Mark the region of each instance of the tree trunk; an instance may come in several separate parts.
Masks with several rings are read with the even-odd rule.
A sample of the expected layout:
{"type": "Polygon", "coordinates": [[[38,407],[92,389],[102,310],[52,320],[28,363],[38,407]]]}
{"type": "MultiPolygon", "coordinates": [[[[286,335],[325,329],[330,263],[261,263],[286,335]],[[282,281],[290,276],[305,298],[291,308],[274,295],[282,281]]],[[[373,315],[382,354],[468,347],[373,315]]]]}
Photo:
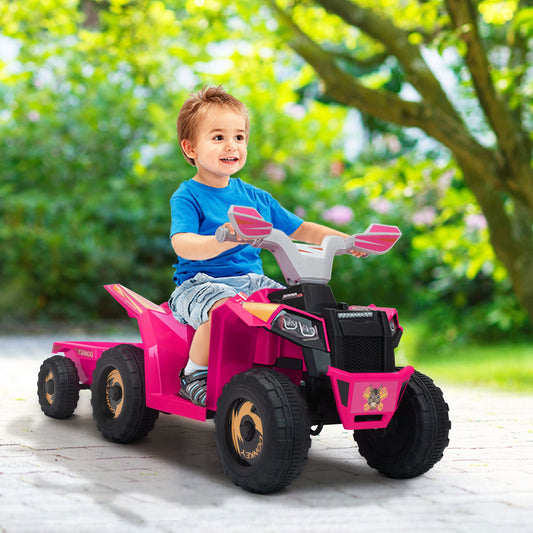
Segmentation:
{"type": "MultiPolygon", "coordinates": [[[[324,83],[324,92],[335,101],[373,116],[402,126],[419,128],[448,148],[462,170],[466,185],[474,194],[487,221],[492,246],[496,255],[508,272],[517,298],[533,322],[533,170],[531,163],[533,144],[528,130],[520,121],[520,113],[516,112],[496,89],[491,73],[492,68],[478,28],[476,6],[473,0],[445,0],[454,31],[466,45],[465,63],[469,70],[477,99],[496,138],[496,146],[489,148],[481,145],[450,101],[425,61],[420,48],[410,43],[408,32],[376,11],[349,0],[315,0],[329,12],[335,14],[349,25],[358,28],[384,47],[387,53],[397,58],[408,80],[421,96],[420,101],[405,101],[398,94],[367,88],[354,76],[342,68],[330,51],[303,31],[292,18],[290,9],[284,10],[273,0],[269,1],[283,26],[290,31],[289,45],[313,67],[324,83]]],[[[526,46],[518,39],[511,47],[511,53],[525,54],[526,46]]]]}
{"type": "Polygon", "coordinates": [[[502,176],[495,175],[491,177],[489,173],[494,172],[494,166],[487,159],[484,171],[480,173],[478,165],[473,168],[470,163],[457,156],[458,162],[463,172],[465,182],[475,196],[487,221],[491,244],[496,255],[506,269],[510,277],[515,295],[533,323],[533,214],[528,204],[520,199],[512,198],[492,186],[493,183],[497,183],[503,180],[502,176]]]}

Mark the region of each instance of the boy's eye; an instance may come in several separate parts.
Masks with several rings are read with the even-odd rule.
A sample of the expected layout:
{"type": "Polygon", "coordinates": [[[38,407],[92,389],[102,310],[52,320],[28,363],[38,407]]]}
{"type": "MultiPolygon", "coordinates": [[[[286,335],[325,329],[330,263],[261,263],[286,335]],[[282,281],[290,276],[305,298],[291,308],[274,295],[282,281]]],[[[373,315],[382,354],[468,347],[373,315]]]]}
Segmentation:
{"type": "Polygon", "coordinates": [[[217,134],[214,138],[214,140],[221,141],[223,140],[223,137],[220,133],[218,136],[217,134]]]}
{"type": "Polygon", "coordinates": [[[240,134],[236,136],[236,140],[239,141],[244,141],[245,139],[244,135],[240,134]]]}

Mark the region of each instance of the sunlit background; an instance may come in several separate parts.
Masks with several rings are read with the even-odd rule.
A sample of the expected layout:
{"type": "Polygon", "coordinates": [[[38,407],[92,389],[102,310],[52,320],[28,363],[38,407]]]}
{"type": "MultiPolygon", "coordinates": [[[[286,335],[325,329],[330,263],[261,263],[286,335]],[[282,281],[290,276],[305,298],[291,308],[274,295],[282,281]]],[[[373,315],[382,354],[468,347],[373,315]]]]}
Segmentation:
{"type": "MultiPolygon", "coordinates": [[[[122,311],[101,287],[117,281],[155,301],[166,301],[172,290],[172,264],[175,260],[169,241],[169,197],[182,181],[194,175],[177,146],[175,123],[180,106],[190,92],[205,85],[222,85],[247,105],[252,123],[248,162],[239,177],[271,192],[286,207],[307,219],[356,233],[373,221],[398,225],[404,236],[390,254],[361,261],[346,257],[337,258],[331,285],[340,301],[396,307],[413,329],[401,357],[419,358],[473,343],[527,339],[532,330],[533,284],[517,265],[533,265],[533,173],[531,162],[533,119],[533,8],[522,0],[476,2],[473,21],[438,0],[291,1],[141,0],[0,0],[0,314],[4,332],[17,325],[53,320],[72,321],[121,317],[122,311]],[[497,229],[508,229],[504,238],[497,229]]],[[[281,279],[275,262],[263,251],[267,275],[281,279]]],[[[526,340],[518,358],[533,358],[526,340]]]]}

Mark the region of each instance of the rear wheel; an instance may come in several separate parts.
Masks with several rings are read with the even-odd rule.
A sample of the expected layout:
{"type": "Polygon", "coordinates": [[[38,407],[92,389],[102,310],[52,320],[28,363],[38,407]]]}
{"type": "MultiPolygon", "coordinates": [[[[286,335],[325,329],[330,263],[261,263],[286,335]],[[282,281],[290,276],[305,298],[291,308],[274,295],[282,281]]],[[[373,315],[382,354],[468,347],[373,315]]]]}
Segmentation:
{"type": "Polygon", "coordinates": [[[442,458],[444,450],[449,442],[448,436],[451,425],[448,414],[448,406],[444,400],[442,392],[430,378],[419,372],[415,372],[411,377],[397,410],[386,429],[355,430],[354,435],[360,453],[371,467],[392,478],[411,478],[421,475],[429,470],[442,458]]]}
{"type": "Polygon", "coordinates": [[[144,371],[144,351],[137,347],[129,345],[119,345],[104,352],[97,362],[93,375],[93,379],[91,387],[93,415],[100,430],[104,437],[115,442],[126,443],[132,442],[144,437],[152,430],[159,415],[158,411],[146,407],[145,402],[144,371]]]}
{"type": "Polygon", "coordinates": [[[224,388],[218,401],[215,419],[215,432],[218,452],[221,459],[224,471],[234,483],[249,491],[259,493],[269,493],[274,492],[290,484],[301,472],[307,460],[308,450],[310,446],[310,425],[305,403],[299,392],[289,379],[284,375],[268,369],[252,369],[235,376],[224,388]]]}
{"type": "Polygon", "coordinates": [[[40,368],[37,385],[39,403],[42,410],[46,415],[53,418],[62,419],[66,418],[72,415],[76,407],[79,400],[79,392],[80,388],[78,372],[73,361],[67,357],[58,355],[49,358],[44,361],[40,368]]]}

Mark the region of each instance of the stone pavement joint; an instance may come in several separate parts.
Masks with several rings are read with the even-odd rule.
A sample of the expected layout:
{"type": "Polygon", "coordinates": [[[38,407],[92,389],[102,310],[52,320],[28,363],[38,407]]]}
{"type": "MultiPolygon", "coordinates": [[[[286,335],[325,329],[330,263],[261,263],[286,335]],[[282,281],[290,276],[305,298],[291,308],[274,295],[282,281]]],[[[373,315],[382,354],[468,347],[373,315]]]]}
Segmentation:
{"type": "Polygon", "coordinates": [[[450,442],[443,459],[428,473],[414,480],[390,480],[368,467],[358,452],[351,433],[338,426],[327,426],[319,436],[313,437],[309,460],[301,476],[281,493],[265,496],[250,494],[233,485],[223,473],[216,451],[213,422],[202,423],[162,414],[148,437],[137,444],[121,445],[104,440],[97,430],[90,408],[90,391],[82,391],[75,415],[66,420],[49,419],[40,411],[35,390],[40,363],[49,355],[53,339],[48,336],[32,337],[0,336],[0,353],[3,368],[0,377],[0,533],[68,532],[115,532],[119,526],[133,532],[222,531],[235,532],[334,531],[453,532],[530,530],[533,519],[533,395],[516,395],[477,388],[450,386],[439,383],[449,404],[452,423],[450,442]]]}

